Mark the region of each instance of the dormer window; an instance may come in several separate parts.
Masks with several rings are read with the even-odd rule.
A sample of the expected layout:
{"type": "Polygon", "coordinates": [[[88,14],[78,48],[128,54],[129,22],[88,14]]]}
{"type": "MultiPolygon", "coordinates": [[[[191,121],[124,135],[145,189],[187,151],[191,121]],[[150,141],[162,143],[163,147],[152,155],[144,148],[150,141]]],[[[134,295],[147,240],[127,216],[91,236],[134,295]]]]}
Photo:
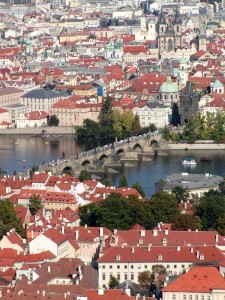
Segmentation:
{"type": "Polygon", "coordinates": [[[200,255],[200,260],[204,260],[204,255],[200,255]]]}
{"type": "Polygon", "coordinates": [[[120,256],[118,254],[116,257],[116,260],[120,260],[120,256]]]}
{"type": "Polygon", "coordinates": [[[139,244],[143,244],[143,240],[141,238],[139,241],[139,244]]]}
{"type": "Polygon", "coordinates": [[[160,260],[162,260],[162,255],[158,255],[158,260],[162,261],[160,260]]]}

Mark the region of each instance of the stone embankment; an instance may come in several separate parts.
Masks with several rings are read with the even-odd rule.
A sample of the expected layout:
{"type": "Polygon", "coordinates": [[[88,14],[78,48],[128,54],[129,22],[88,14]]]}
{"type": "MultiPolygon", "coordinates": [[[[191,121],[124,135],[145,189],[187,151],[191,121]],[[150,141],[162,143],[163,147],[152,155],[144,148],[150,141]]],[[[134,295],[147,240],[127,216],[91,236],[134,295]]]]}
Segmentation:
{"type": "Polygon", "coordinates": [[[160,146],[160,150],[225,150],[225,144],[209,143],[198,143],[194,144],[180,143],[175,144],[169,143],[166,145],[160,146]]]}
{"type": "Polygon", "coordinates": [[[0,135],[34,135],[43,133],[51,135],[58,134],[74,134],[75,132],[74,127],[64,127],[58,126],[56,127],[43,127],[25,128],[20,128],[4,129],[0,129],[0,135]]]}

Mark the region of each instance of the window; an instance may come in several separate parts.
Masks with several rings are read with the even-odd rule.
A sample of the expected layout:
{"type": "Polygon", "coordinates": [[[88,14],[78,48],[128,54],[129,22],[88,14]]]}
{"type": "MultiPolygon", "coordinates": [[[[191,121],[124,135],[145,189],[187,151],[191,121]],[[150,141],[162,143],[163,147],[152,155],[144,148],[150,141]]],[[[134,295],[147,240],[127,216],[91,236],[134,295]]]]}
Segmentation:
{"type": "Polygon", "coordinates": [[[167,269],[171,268],[170,267],[170,265],[167,265],[167,269]]]}
{"type": "Polygon", "coordinates": [[[147,269],[147,265],[145,265],[144,268],[147,269]]]}
{"type": "Polygon", "coordinates": [[[201,300],[204,300],[204,295],[201,295],[201,300]]]}
{"type": "Polygon", "coordinates": [[[176,300],[176,294],[173,294],[172,299],[175,300],[176,300]]]}
{"type": "Polygon", "coordinates": [[[124,268],[127,269],[127,265],[125,265],[124,268]]]}
{"type": "Polygon", "coordinates": [[[195,300],[198,300],[198,295],[195,295],[195,300]]]}
{"type": "Polygon", "coordinates": [[[182,265],[183,270],[185,267],[185,265],[182,265]]]}
{"type": "Polygon", "coordinates": [[[177,267],[177,265],[174,265],[175,270],[177,267]]]}
{"type": "Polygon", "coordinates": [[[189,295],[189,300],[192,300],[192,295],[189,295]]]}
{"type": "Polygon", "coordinates": [[[186,300],[186,295],[183,295],[183,300],[186,300]]]}
{"type": "Polygon", "coordinates": [[[133,267],[135,266],[131,265],[131,269],[135,268],[133,267]]]}
{"type": "Polygon", "coordinates": [[[112,269],[112,265],[110,265],[109,268],[112,269]]]}
{"type": "Polygon", "coordinates": [[[102,265],[102,269],[105,269],[105,265],[102,265]]]}
{"type": "Polygon", "coordinates": [[[124,280],[127,280],[128,278],[127,273],[125,273],[124,276],[124,280]]]}
{"type": "Polygon", "coordinates": [[[120,281],[120,275],[121,274],[117,273],[117,280],[120,281]]]}
{"type": "Polygon", "coordinates": [[[134,273],[131,273],[131,280],[134,280],[134,273]]]}
{"type": "Polygon", "coordinates": [[[120,269],[120,265],[117,265],[117,269],[120,269]]]}

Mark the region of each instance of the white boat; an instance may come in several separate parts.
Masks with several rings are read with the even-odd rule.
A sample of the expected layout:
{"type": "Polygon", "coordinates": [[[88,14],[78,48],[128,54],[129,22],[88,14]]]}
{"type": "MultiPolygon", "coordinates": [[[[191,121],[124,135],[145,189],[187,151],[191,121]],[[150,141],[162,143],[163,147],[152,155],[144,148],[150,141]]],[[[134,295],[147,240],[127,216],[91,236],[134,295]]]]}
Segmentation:
{"type": "Polygon", "coordinates": [[[182,161],[182,164],[187,165],[196,165],[197,164],[195,160],[193,158],[187,157],[188,158],[184,158],[182,161]]]}

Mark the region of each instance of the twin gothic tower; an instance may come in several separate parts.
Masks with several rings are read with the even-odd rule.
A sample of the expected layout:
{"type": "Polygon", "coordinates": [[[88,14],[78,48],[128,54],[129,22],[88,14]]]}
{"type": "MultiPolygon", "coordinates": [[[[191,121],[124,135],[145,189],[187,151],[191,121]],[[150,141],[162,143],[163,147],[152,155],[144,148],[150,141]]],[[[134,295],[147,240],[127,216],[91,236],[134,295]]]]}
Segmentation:
{"type": "Polygon", "coordinates": [[[181,19],[179,15],[178,9],[176,9],[176,11],[173,17],[166,18],[165,12],[161,12],[159,17],[158,28],[158,42],[159,54],[160,56],[162,52],[169,52],[173,50],[177,47],[181,47],[182,45],[182,38],[181,34],[182,30],[182,23],[181,19]]]}

